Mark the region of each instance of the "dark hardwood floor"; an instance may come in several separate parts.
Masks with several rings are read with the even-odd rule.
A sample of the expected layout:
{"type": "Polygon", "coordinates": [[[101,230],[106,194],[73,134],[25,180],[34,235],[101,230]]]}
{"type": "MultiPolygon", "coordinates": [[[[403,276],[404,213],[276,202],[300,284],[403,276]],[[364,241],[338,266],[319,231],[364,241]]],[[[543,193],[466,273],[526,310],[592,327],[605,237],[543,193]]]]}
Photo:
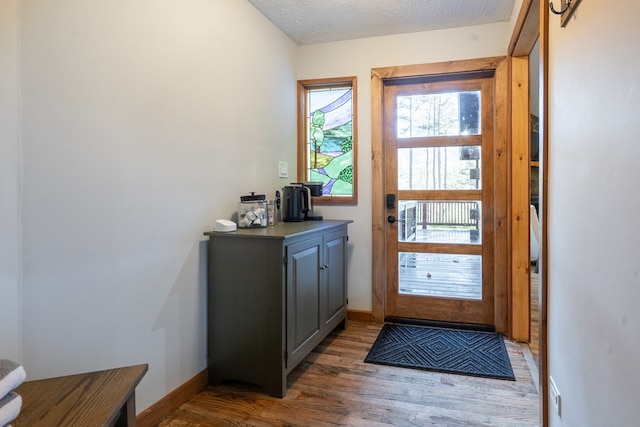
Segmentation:
{"type": "Polygon", "coordinates": [[[470,426],[539,426],[539,398],[520,344],[505,341],[516,378],[516,382],[438,373],[370,364],[363,361],[377,336],[382,325],[351,321],[345,330],[336,330],[331,334],[288,375],[288,394],[282,399],[270,397],[254,386],[238,383],[226,383],[220,386],[210,386],[193,397],[160,423],[160,427],[206,426],[470,426]]]}

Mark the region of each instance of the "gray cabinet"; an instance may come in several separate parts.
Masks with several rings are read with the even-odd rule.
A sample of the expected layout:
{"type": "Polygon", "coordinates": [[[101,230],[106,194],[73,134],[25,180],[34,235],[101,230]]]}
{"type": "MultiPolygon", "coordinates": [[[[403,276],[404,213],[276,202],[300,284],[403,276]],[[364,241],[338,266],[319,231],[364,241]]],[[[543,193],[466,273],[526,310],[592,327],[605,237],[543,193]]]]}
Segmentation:
{"type": "Polygon", "coordinates": [[[280,224],[262,229],[242,229],[229,233],[208,232],[208,331],[209,383],[218,384],[224,380],[235,380],[257,384],[274,396],[283,397],[286,392],[286,376],[321,340],[337,326],[345,327],[347,312],[346,247],[348,221],[327,220],[280,224]]]}

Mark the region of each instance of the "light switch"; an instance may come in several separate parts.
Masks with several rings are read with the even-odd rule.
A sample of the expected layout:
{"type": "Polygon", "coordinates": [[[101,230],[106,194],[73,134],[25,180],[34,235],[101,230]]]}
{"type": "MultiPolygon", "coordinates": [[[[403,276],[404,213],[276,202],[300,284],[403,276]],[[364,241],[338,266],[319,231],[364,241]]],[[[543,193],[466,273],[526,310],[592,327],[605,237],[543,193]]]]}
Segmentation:
{"type": "Polygon", "coordinates": [[[279,178],[288,178],[288,162],[280,161],[279,164],[279,178]]]}

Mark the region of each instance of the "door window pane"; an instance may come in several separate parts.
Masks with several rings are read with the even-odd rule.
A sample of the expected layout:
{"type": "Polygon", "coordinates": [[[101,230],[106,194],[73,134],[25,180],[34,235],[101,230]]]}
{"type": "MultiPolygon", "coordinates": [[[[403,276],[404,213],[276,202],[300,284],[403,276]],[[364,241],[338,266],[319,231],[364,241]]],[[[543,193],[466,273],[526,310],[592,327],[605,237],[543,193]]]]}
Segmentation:
{"type": "Polygon", "coordinates": [[[465,244],[481,244],[482,228],[482,222],[481,201],[422,200],[401,200],[398,204],[398,241],[404,242],[465,244]]]}
{"type": "Polygon", "coordinates": [[[405,295],[482,300],[482,257],[478,255],[468,255],[437,253],[425,253],[399,252],[399,294],[405,295]]]}
{"type": "Polygon", "coordinates": [[[481,181],[480,165],[481,157],[481,146],[443,147],[401,148],[397,150],[398,190],[458,190],[481,189],[481,181]]]}
{"type": "Polygon", "coordinates": [[[409,95],[397,97],[397,138],[441,136],[479,135],[481,131],[480,119],[480,91],[472,91],[470,92],[459,92],[409,95]]]}

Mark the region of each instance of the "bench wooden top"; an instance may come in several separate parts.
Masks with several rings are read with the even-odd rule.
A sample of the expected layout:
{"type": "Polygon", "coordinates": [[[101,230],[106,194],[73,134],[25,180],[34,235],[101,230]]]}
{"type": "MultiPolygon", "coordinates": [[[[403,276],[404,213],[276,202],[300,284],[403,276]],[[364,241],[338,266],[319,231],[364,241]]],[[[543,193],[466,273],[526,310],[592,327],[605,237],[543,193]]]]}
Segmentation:
{"type": "Polygon", "coordinates": [[[147,364],[132,366],[47,379],[23,382],[15,391],[23,398],[22,408],[18,417],[13,423],[14,427],[27,426],[31,427],[44,426],[99,426],[132,425],[121,419],[123,413],[125,419],[132,410],[135,424],[135,388],[149,368],[147,364]]]}

